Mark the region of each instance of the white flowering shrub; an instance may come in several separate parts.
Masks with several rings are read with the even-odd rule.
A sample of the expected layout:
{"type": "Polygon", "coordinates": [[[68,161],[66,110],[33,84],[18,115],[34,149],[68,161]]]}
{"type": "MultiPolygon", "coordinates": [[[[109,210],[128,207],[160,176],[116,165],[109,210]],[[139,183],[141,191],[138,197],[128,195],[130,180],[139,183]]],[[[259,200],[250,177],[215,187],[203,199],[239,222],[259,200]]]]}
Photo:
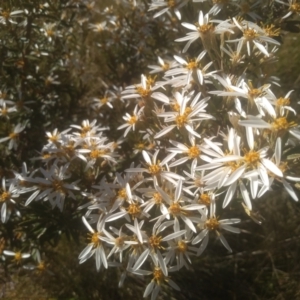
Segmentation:
{"type": "Polygon", "coordinates": [[[212,241],[219,241],[224,247],[222,255],[235,252],[234,234],[240,234],[247,216],[260,225],[263,219],[256,213],[255,204],[271,191],[285,190],[291,201],[298,201],[300,131],[297,104],[291,101],[292,90],[285,94],[280,88],[280,80],[272,71],[277,61],[277,52],[282,42],[280,29],[297,28],[300,5],[297,1],[162,1],[117,1],[109,6],[83,1],[57,1],[8,4],[0,6],[0,50],[3,54],[0,76],[0,148],[2,160],[0,197],[1,221],[0,251],[1,265],[12,273],[21,268],[52,274],[51,267],[47,268],[45,250],[49,245],[56,246],[63,235],[79,242],[83,250],[78,253],[78,265],[93,259],[97,271],[110,268],[119,269],[119,288],[126,284],[126,277],[143,278],[144,296],[155,300],[165,286],[180,291],[173,274],[192,267],[193,261],[209,252],[212,241]],[[238,206],[247,213],[234,215],[238,206]],[[89,233],[87,242],[82,237],[89,233]],[[21,234],[14,236],[19,227],[21,234]]]}

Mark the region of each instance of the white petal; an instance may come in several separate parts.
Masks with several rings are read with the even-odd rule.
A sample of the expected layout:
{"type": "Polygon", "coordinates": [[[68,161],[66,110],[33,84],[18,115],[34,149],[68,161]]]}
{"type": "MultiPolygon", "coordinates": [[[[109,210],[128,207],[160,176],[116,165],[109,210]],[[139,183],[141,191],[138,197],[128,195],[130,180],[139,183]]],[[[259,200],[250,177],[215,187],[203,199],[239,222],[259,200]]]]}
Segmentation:
{"type": "Polygon", "coordinates": [[[167,281],[170,286],[174,289],[178,291],[180,291],[180,287],[172,280],[169,278],[168,277],[168,281],[167,281]]]}
{"type": "Polygon", "coordinates": [[[187,61],[186,61],[180,57],[175,55],[174,56],[175,60],[181,64],[183,65],[187,65],[188,64],[187,61]]]}
{"type": "Polygon", "coordinates": [[[110,215],[109,216],[105,218],[105,222],[111,222],[123,217],[124,216],[128,213],[125,211],[126,212],[122,212],[124,211],[120,212],[110,215]]]}
{"type": "Polygon", "coordinates": [[[258,49],[264,54],[268,57],[269,57],[269,54],[266,49],[263,45],[253,40],[253,42],[258,49]]]}
{"type": "Polygon", "coordinates": [[[11,256],[15,256],[15,252],[13,252],[9,250],[5,250],[2,252],[6,255],[11,256]]]}
{"type": "Polygon", "coordinates": [[[137,236],[140,243],[142,244],[143,242],[142,234],[141,233],[137,218],[135,218],[134,223],[135,228],[135,232],[137,236]]]}
{"type": "Polygon", "coordinates": [[[216,145],[208,139],[206,138],[204,138],[204,140],[206,143],[208,145],[214,150],[222,156],[224,155],[223,151],[216,145]]]}
{"type": "Polygon", "coordinates": [[[219,226],[221,227],[221,228],[230,232],[239,234],[241,232],[240,229],[229,225],[224,224],[226,225],[219,226]]]}
{"type": "Polygon", "coordinates": [[[252,128],[247,126],[245,129],[246,129],[246,134],[247,140],[250,150],[253,150],[254,144],[253,130],[252,128]]]}
{"type": "Polygon", "coordinates": [[[152,293],[151,300],[156,300],[157,297],[161,288],[159,285],[156,285],[152,293]]]}
{"type": "Polygon", "coordinates": [[[107,269],[108,267],[108,265],[104,250],[104,249],[103,247],[99,247],[100,249],[100,255],[103,266],[107,269]]]}
{"type": "Polygon", "coordinates": [[[157,253],[157,257],[159,264],[160,267],[162,271],[165,276],[168,276],[168,272],[166,264],[160,252],[158,250],[157,253]]]}
{"type": "Polygon", "coordinates": [[[181,215],[182,220],[183,220],[188,227],[194,232],[196,233],[197,232],[195,227],[191,220],[187,217],[183,215],[181,215]]]}
{"type": "Polygon", "coordinates": [[[208,244],[209,240],[209,236],[208,234],[204,237],[203,241],[200,246],[197,252],[197,256],[200,256],[206,248],[208,244]]]}
{"type": "Polygon", "coordinates": [[[256,198],[258,189],[258,176],[256,175],[257,176],[250,177],[250,186],[251,194],[252,198],[256,198]]]}
{"type": "Polygon", "coordinates": [[[83,215],[82,220],[83,222],[87,228],[91,233],[94,233],[95,232],[88,222],[87,221],[85,217],[83,215]]]}
{"type": "Polygon", "coordinates": [[[151,159],[148,153],[144,150],[143,149],[142,154],[147,164],[151,165],[152,163],[151,159]]]}
{"type": "Polygon", "coordinates": [[[177,186],[176,186],[174,199],[176,203],[178,201],[181,195],[182,191],[182,181],[181,178],[178,182],[177,186]]]}
{"type": "Polygon", "coordinates": [[[230,252],[232,252],[232,250],[224,236],[221,234],[219,234],[219,236],[220,240],[226,249],[230,252]]]}
{"type": "Polygon", "coordinates": [[[5,201],[2,205],[1,210],[1,219],[2,223],[5,223],[6,219],[7,211],[7,206],[5,201]]]}
{"type": "Polygon", "coordinates": [[[263,158],[262,157],[261,161],[264,166],[276,175],[280,177],[283,177],[283,174],[281,170],[271,161],[267,159],[263,158]]]}
{"type": "Polygon", "coordinates": [[[143,295],[144,298],[151,294],[152,291],[155,285],[155,282],[152,280],[147,286],[143,295]]]}
{"type": "Polygon", "coordinates": [[[189,157],[182,157],[182,158],[175,160],[173,163],[169,164],[169,167],[174,167],[182,164],[189,160],[189,157]]]}
{"type": "Polygon", "coordinates": [[[98,247],[97,246],[95,253],[96,263],[96,267],[97,271],[99,271],[101,267],[101,249],[98,247]]]}
{"type": "Polygon", "coordinates": [[[236,218],[233,218],[229,219],[224,219],[219,221],[219,223],[228,225],[229,223],[229,225],[232,224],[236,224],[241,222],[241,219],[236,218]]]}
{"type": "Polygon", "coordinates": [[[189,204],[191,205],[187,205],[182,208],[185,210],[201,210],[205,208],[206,207],[205,205],[197,204],[189,204]]]}
{"type": "Polygon", "coordinates": [[[198,28],[194,25],[189,23],[183,23],[180,25],[184,26],[184,27],[189,29],[192,30],[196,31],[197,29],[198,28]]]}
{"type": "Polygon", "coordinates": [[[294,182],[300,182],[300,178],[298,177],[296,177],[286,176],[287,179],[294,182]]]}
{"type": "Polygon", "coordinates": [[[29,205],[35,198],[39,193],[41,191],[38,190],[34,192],[26,201],[25,206],[29,205]]]}
{"type": "Polygon", "coordinates": [[[292,187],[287,181],[283,179],[282,182],[286,190],[292,198],[296,201],[298,201],[298,198],[295,192],[292,187]]]}
{"type": "Polygon", "coordinates": [[[159,132],[154,136],[155,139],[159,138],[164,135],[168,133],[176,127],[176,125],[171,125],[167,127],[166,127],[159,132]]]}
{"type": "Polygon", "coordinates": [[[252,204],[247,190],[243,182],[241,180],[239,184],[239,185],[242,196],[245,203],[249,210],[252,210],[252,204]]]}
{"type": "Polygon", "coordinates": [[[227,155],[229,156],[225,156],[221,158],[213,159],[212,162],[213,163],[227,162],[240,160],[241,158],[240,156],[234,155],[227,155]]]}
{"type": "Polygon", "coordinates": [[[279,136],[276,141],[275,150],[275,159],[276,165],[279,165],[281,160],[282,147],[280,146],[282,146],[281,142],[281,138],[279,136]]]}
{"type": "Polygon", "coordinates": [[[147,248],[140,256],[137,260],[134,266],[133,265],[133,269],[134,271],[139,269],[140,268],[147,258],[150,252],[150,249],[147,248]]]}
{"type": "Polygon", "coordinates": [[[233,197],[233,196],[235,193],[237,185],[237,181],[235,181],[228,189],[226,193],[226,195],[223,202],[222,208],[224,208],[229,204],[233,197]]]}
{"type": "Polygon", "coordinates": [[[258,165],[258,170],[260,177],[262,181],[265,186],[270,186],[269,179],[266,168],[261,164],[258,165]]]}
{"type": "Polygon", "coordinates": [[[245,171],[246,167],[246,165],[243,165],[237,169],[231,174],[227,180],[224,185],[225,186],[231,185],[231,184],[239,179],[240,179],[240,178],[245,171]]]}
{"type": "Polygon", "coordinates": [[[252,119],[240,121],[237,123],[242,126],[248,126],[256,128],[270,128],[272,127],[271,124],[268,123],[261,119],[257,119],[252,119]]]}
{"type": "Polygon", "coordinates": [[[194,239],[193,238],[192,245],[194,245],[202,241],[204,237],[208,234],[208,230],[206,229],[202,230],[194,239]]]}
{"type": "Polygon", "coordinates": [[[158,92],[154,92],[151,96],[153,98],[164,103],[169,104],[169,98],[165,95],[162,93],[158,92]]]}
{"type": "Polygon", "coordinates": [[[163,241],[168,241],[172,239],[174,239],[186,233],[186,230],[180,230],[182,231],[175,232],[173,233],[168,235],[161,240],[163,241]]]}

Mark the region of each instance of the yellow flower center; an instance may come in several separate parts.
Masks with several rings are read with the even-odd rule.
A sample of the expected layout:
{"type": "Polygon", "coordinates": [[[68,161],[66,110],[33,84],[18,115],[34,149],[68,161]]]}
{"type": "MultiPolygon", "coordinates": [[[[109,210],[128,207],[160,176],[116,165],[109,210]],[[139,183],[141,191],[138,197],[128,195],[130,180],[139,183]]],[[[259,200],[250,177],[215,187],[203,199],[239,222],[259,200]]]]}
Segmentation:
{"type": "Polygon", "coordinates": [[[180,214],[181,212],[181,207],[178,202],[174,202],[176,203],[172,203],[168,209],[168,210],[171,214],[175,216],[180,214]]]}
{"type": "Polygon", "coordinates": [[[165,63],[161,66],[164,71],[165,71],[169,70],[170,66],[168,63],[165,63]]]}
{"type": "Polygon", "coordinates": [[[153,84],[155,84],[156,78],[156,76],[150,76],[146,78],[146,84],[148,89],[150,89],[153,84]]]}
{"type": "Polygon", "coordinates": [[[280,34],[280,28],[276,28],[275,25],[271,24],[269,25],[263,26],[263,29],[267,36],[279,36],[280,34]]]}
{"type": "Polygon", "coordinates": [[[171,104],[171,106],[172,110],[178,112],[180,111],[180,105],[176,102],[177,103],[171,104]]]}
{"type": "Polygon", "coordinates": [[[276,104],[276,105],[281,106],[283,106],[290,105],[291,101],[290,102],[290,98],[283,98],[281,97],[277,99],[276,104]]]}
{"type": "Polygon", "coordinates": [[[216,230],[219,228],[219,224],[218,220],[214,217],[209,219],[205,222],[205,228],[206,228],[211,231],[216,230]]]}
{"type": "Polygon", "coordinates": [[[149,173],[152,175],[154,175],[154,176],[159,174],[162,170],[162,168],[158,165],[149,165],[148,168],[149,173]]]}
{"type": "Polygon", "coordinates": [[[163,202],[163,198],[162,198],[161,194],[160,194],[157,192],[153,194],[153,198],[155,202],[155,204],[159,205],[163,202]]]}
{"type": "Polygon", "coordinates": [[[231,162],[227,162],[226,165],[226,166],[230,167],[230,168],[232,172],[234,171],[241,166],[241,162],[237,161],[229,161],[231,162]]]}
{"type": "Polygon", "coordinates": [[[128,124],[133,125],[138,121],[136,120],[138,120],[136,116],[131,116],[131,117],[127,122],[128,124]]]}
{"type": "Polygon", "coordinates": [[[52,184],[53,189],[58,192],[62,194],[66,194],[66,191],[63,185],[64,184],[63,181],[58,180],[54,180],[52,184]]]}
{"type": "Polygon", "coordinates": [[[185,253],[187,250],[187,246],[186,242],[182,241],[178,241],[177,246],[177,251],[181,253],[185,253]]]}
{"type": "Polygon", "coordinates": [[[1,109],[0,110],[1,114],[4,116],[6,116],[8,114],[8,110],[5,108],[1,109]]]}
{"type": "Polygon", "coordinates": [[[127,197],[126,190],[124,187],[122,190],[121,188],[118,192],[118,198],[126,198],[127,197]]]}
{"type": "Polygon", "coordinates": [[[213,24],[205,24],[201,25],[198,23],[196,23],[195,26],[196,26],[199,33],[204,34],[208,33],[209,31],[213,31],[214,29],[214,28],[213,24]]]}
{"type": "Polygon", "coordinates": [[[276,131],[284,130],[288,130],[291,127],[293,127],[297,125],[295,122],[288,122],[286,118],[287,117],[281,117],[276,119],[275,119],[273,123],[272,124],[273,129],[276,131]]]}
{"type": "Polygon", "coordinates": [[[128,215],[129,213],[132,217],[132,218],[136,217],[140,214],[141,210],[138,204],[133,203],[132,205],[131,203],[127,209],[128,215]]]}
{"type": "Polygon", "coordinates": [[[106,104],[108,102],[108,98],[106,97],[104,97],[98,100],[103,104],[106,104]]]}
{"type": "Polygon", "coordinates": [[[193,59],[189,61],[187,65],[186,63],[186,68],[189,70],[193,70],[198,68],[199,64],[195,59],[193,59]]]}
{"type": "Polygon", "coordinates": [[[115,239],[115,246],[121,248],[124,244],[124,240],[126,240],[122,237],[119,237],[115,239]]]}
{"type": "Polygon", "coordinates": [[[90,154],[90,158],[92,159],[96,159],[103,156],[103,155],[107,154],[108,150],[107,152],[108,148],[106,151],[104,150],[95,149],[91,151],[90,154]]]}
{"type": "Polygon", "coordinates": [[[175,7],[176,3],[174,0],[168,0],[167,5],[169,5],[167,6],[171,8],[175,7]]]}
{"type": "Polygon", "coordinates": [[[163,273],[159,267],[155,267],[154,271],[153,272],[153,280],[155,280],[159,285],[163,282],[165,277],[163,273]]]}
{"type": "Polygon", "coordinates": [[[89,235],[91,235],[90,239],[92,244],[93,244],[94,248],[95,248],[100,245],[101,245],[102,242],[101,241],[99,238],[100,234],[99,232],[95,232],[91,234],[89,235]]]}
{"type": "Polygon", "coordinates": [[[49,138],[48,140],[54,143],[58,141],[58,135],[54,135],[50,137],[49,138]]]}
{"type": "Polygon", "coordinates": [[[50,37],[54,36],[55,32],[54,33],[53,29],[47,29],[46,31],[46,35],[50,37]]]}
{"type": "Polygon", "coordinates": [[[263,95],[264,93],[259,89],[250,89],[248,92],[248,96],[249,94],[250,98],[254,99],[263,95]]]}
{"type": "Polygon", "coordinates": [[[199,157],[200,153],[200,151],[198,147],[197,146],[193,146],[189,148],[188,153],[189,158],[195,158],[199,157]]]}
{"type": "Polygon", "coordinates": [[[300,4],[296,3],[294,5],[293,3],[290,7],[290,10],[297,13],[300,13],[300,4]]]}
{"type": "Polygon", "coordinates": [[[183,115],[178,115],[176,118],[176,123],[178,127],[181,127],[185,125],[183,124],[186,124],[188,117],[188,116],[191,112],[193,110],[189,107],[187,107],[184,112],[183,115]]]}
{"type": "Polygon", "coordinates": [[[149,241],[148,241],[151,247],[155,249],[153,250],[160,249],[163,247],[159,244],[161,244],[162,237],[160,236],[152,235],[149,239],[149,241]]]}
{"type": "Polygon", "coordinates": [[[151,92],[150,89],[146,88],[148,89],[144,89],[143,87],[138,86],[137,88],[136,86],[136,90],[139,95],[145,98],[149,96],[151,92]]]}
{"type": "Polygon", "coordinates": [[[279,166],[277,167],[283,172],[281,173],[285,173],[288,169],[288,163],[286,162],[281,162],[279,166]]]}
{"type": "Polygon", "coordinates": [[[1,195],[0,198],[0,202],[5,202],[5,201],[10,199],[11,194],[8,192],[4,191],[1,195]]]}
{"type": "Polygon", "coordinates": [[[211,202],[211,199],[209,195],[205,193],[204,193],[200,195],[198,201],[200,204],[205,204],[203,205],[209,206],[211,202]]]}
{"type": "Polygon", "coordinates": [[[42,155],[42,159],[46,160],[52,157],[51,156],[49,153],[45,153],[42,155]]]}
{"type": "Polygon", "coordinates": [[[260,154],[258,152],[251,150],[247,153],[245,153],[244,158],[244,159],[248,165],[251,165],[249,166],[256,168],[260,160],[260,154]]]}
{"type": "Polygon", "coordinates": [[[258,36],[257,32],[254,29],[248,28],[244,30],[243,34],[245,38],[245,39],[249,40],[253,40],[254,39],[258,36]]]}
{"type": "Polygon", "coordinates": [[[18,134],[13,132],[9,134],[9,138],[12,139],[16,139],[18,136],[18,134]]]}
{"type": "Polygon", "coordinates": [[[10,12],[8,11],[4,11],[0,14],[2,15],[4,19],[8,20],[10,16],[10,12]]]}
{"type": "Polygon", "coordinates": [[[45,263],[42,261],[37,265],[37,270],[41,272],[45,271],[46,267],[45,263]]]}
{"type": "Polygon", "coordinates": [[[21,252],[16,252],[14,258],[17,263],[18,263],[22,260],[22,256],[21,252]]]}

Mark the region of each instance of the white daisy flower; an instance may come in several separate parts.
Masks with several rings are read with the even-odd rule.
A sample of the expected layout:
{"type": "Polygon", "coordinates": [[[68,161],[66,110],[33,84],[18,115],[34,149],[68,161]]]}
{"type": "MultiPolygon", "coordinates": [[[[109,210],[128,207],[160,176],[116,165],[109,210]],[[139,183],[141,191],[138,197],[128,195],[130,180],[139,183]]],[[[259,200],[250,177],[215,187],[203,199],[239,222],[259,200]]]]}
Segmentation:
{"type": "Polygon", "coordinates": [[[189,29],[193,31],[186,34],[188,36],[181,38],[174,40],[178,42],[188,41],[182,52],[185,53],[193,42],[200,38],[205,46],[205,49],[209,49],[216,45],[212,44],[214,40],[214,35],[223,33],[228,32],[233,32],[229,27],[233,27],[227,21],[223,22],[219,20],[209,20],[209,14],[203,15],[202,11],[199,12],[198,22],[196,25],[188,23],[183,23],[181,25],[189,29]],[[220,24],[214,27],[214,23],[218,23],[220,24]]]}
{"type": "Polygon", "coordinates": [[[100,216],[100,217],[97,224],[97,231],[95,231],[87,221],[85,217],[83,215],[82,220],[84,224],[90,232],[91,236],[90,241],[91,241],[82,251],[79,255],[79,262],[80,264],[84,262],[88,259],[93,256],[95,256],[96,264],[97,271],[99,271],[102,265],[107,269],[108,265],[105,250],[103,244],[103,240],[102,242],[101,238],[106,236],[103,231],[105,222],[104,218],[100,216]]]}
{"type": "Polygon", "coordinates": [[[192,101],[188,106],[189,101],[192,99],[190,95],[185,96],[183,91],[182,93],[176,92],[174,95],[176,100],[176,104],[172,106],[176,109],[173,111],[160,113],[156,113],[158,117],[164,117],[164,123],[172,122],[176,123],[174,125],[170,125],[164,128],[154,136],[155,139],[161,137],[171,131],[176,127],[179,129],[184,128],[190,133],[198,138],[202,137],[194,130],[193,124],[201,122],[203,120],[213,119],[213,116],[207,114],[205,110],[207,103],[210,98],[207,97],[199,101],[201,93],[197,94],[192,101]]]}
{"type": "Polygon", "coordinates": [[[182,176],[176,174],[169,171],[168,172],[169,168],[167,164],[172,158],[170,155],[161,161],[160,162],[157,158],[159,151],[160,150],[156,150],[151,159],[150,155],[144,150],[143,149],[142,154],[147,165],[147,168],[131,168],[124,170],[127,172],[145,172],[149,174],[153,177],[155,185],[160,179],[165,179],[175,184],[176,184],[176,180],[183,178],[182,176]],[[163,168],[166,167],[167,171],[163,168]]]}
{"type": "Polygon", "coordinates": [[[241,38],[232,40],[228,40],[227,42],[238,42],[237,48],[237,52],[240,53],[243,46],[244,45],[246,44],[247,52],[247,53],[250,57],[251,53],[251,49],[253,45],[263,54],[269,57],[269,54],[264,44],[268,44],[267,43],[271,44],[280,45],[280,43],[270,37],[266,35],[265,31],[260,27],[252,22],[248,21],[244,21],[238,22],[236,18],[233,18],[233,21],[236,26],[242,31],[243,35],[241,38]]]}
{"type": "Polygon", "coordinates": [[[136,105],[132,115],[131,115],[127,113],[123,117],[123,118],[126,122],[126,124],[124,124],[118,127],[118,130],[126,128],[126,129],[123,135],[124,135],[125,138],[131,129],[135,132],[135,128],[136,124],[139,120],[143,114],[144,108],[144,106],[138,110],[138,105],[136,105]]]}
{"type": "Polygon", "coordinates": [[[239,223],[241,219],[228,219],[218,220],[216,217],[216,206],[214,200],[210,206],[210,211],[209,215],[203,215],[201,220],[197,226],[201,230],[191,243],[194,245],[200,243],[201,244],[197,252],[197,256],[201,255],[206,248],[209,240],[209,232],[214,231],[221,242],[228,251],[233,252],[227,241],[223,235],[220,231],[225,230],[234,233],[240,233],[240,229],[232,226],[231,225],[239,223]]]}

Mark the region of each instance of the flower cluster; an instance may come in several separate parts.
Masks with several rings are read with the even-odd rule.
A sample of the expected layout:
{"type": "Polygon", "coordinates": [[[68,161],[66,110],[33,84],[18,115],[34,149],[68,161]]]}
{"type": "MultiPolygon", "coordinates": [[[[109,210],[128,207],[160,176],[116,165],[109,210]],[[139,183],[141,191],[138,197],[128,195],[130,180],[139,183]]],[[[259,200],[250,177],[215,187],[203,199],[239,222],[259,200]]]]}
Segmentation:
{"type": "MultiPolygon", "coordinates": [[[[88,109],[92,108],[97,118],[92,121],[85,119],[78,125],[72,125],[60,132],[57,128],[46,132],[47,142],[33,162],[42,166],[28,169],[24,162],[21,173],[14,171],[3,179],[0,191],[1,219],[2,224],[18,218],[37,202],[44,202],[64,213],[66,205],[81,219],[89,235],[87,244],[78,256],[80,265],[92,257],[95,261],[96,269],[115,267],[121,271],[119,286],[123,286],[127,274],[149,278],[143,295],[154,300],[164,285],[179,290],[179,286],[171,278],[170,273],[191,268],[193,257],[200,256],[207,248],[210,239],[217,238],[228,252],[232,253],[231,233],[239,234],[242,230],[236,225],[242,221],[239,217],[226,217],[230,205],[242,206],[250,215],[256,200],[273,189],[283,188],[294,201],[298,201],[298,194],[293,184],[300,181],[297,172],[299,157],[287,156],[300,141],[300,128],[296,118],[297,110],[291,103],[292,90],[283,96],[274,91],[279,81],[265,71],[276,61],[276,53],[280,45],[278,22],[300,12],[297,1],[272,1],[272,5],[256,2],[251,6],[241,1],[195,1],[190,5],[197,10],[197,20],[186,20],[187,1],[152,1],[147,7],[143,1],[122,1],[118,4],[135,16],[134,23],[129,25],[127,16],[115,17],[113,7],[107,7],[103,12],[97,11],[95,2],[82,1],[89,12],[93,10],[100,16],[98,22],[89,22],[88,18],[78,20],[82,34],[85,26],[97,46],[107,56],[115,54],[114,47],[123,54],[128,51],[126,59],[108,67],[116,74],[115,81],[124,85],[120,86],[101,79],[100,88],[92,89],[87,102],[88,109]],[[151,36],[152,30],[160,32],[161,28],[177,34],[173,51],[165,50],[157,53],[158,66],[146,60],[148,45],[155,45],[156,41],[151,36]],[[129,64],[139,62],[152,71],[147,77],[145,67],[138,83],[132,85],[126,73],[133,76],[129,68],[124,72],[125,61],[129,64]],[[263,21],[266,8],[277,10],[285,8],[274,25],[263,21]],[[178,33],[188,31],[183,37],[178,33]],[[187,42],[182,49],[181,42],[187,42]]],[[[24,102],[22,97],[23,80],[19,85],[20,102],[34,106],[20,109],[16,102],[16,91],[10,95],[0,91],[0,116],[9,126],[8,136],[0,138],[0,144],[9,141],[8,150],[12,152],[18,150],[21,134],[30,135],[32,120],[23,116],[34,114],[35,105],[41,102],[42,111],[51,111],[53,103],[59,103],[60,86],[65,84],[60,72],[71,65],[84,73],[75,54],[71,54],[46,73],[38,76],[38,84],[47,90],[42,100],[38,94],[33,101],[24,102]],[[18,120],[17,125],[10,124],[11,119],[18,120]]],[[[43,42],[35,45],[27,55],[38,60],[47,59],[59,40],[68,36],[59,22],[44,21],[38,33],[43,42]]],[[[48,11],[47,4],[31,10],[0,11],[0,26],[15,26],[29,21],[31,14],[48,11]]],[[[36,265],[24,265],[25,270],[44,270],[45,266],[37,246],[33,243],[28,247],[36,265]]],[[[23,259],[29,258],[30,254],[6,249],[0,254],[4,261],[10,256],[20,265],[23,259]]],[[[33,85],[36,77],[27,73],[26,85],[33,85]]],[[[88,85],[89,79],[86,74],[79,78],[88,85]]],[[[24,73],[27,68],[24,60],[19,66],[24,73]]],[[[68,23],[67,13],[60,18],[68,23]]],[[[40,73],[39,67],[31,72],[40,73]]],[[[71,124],[78,116],[74,113],[71,124]]]]}

